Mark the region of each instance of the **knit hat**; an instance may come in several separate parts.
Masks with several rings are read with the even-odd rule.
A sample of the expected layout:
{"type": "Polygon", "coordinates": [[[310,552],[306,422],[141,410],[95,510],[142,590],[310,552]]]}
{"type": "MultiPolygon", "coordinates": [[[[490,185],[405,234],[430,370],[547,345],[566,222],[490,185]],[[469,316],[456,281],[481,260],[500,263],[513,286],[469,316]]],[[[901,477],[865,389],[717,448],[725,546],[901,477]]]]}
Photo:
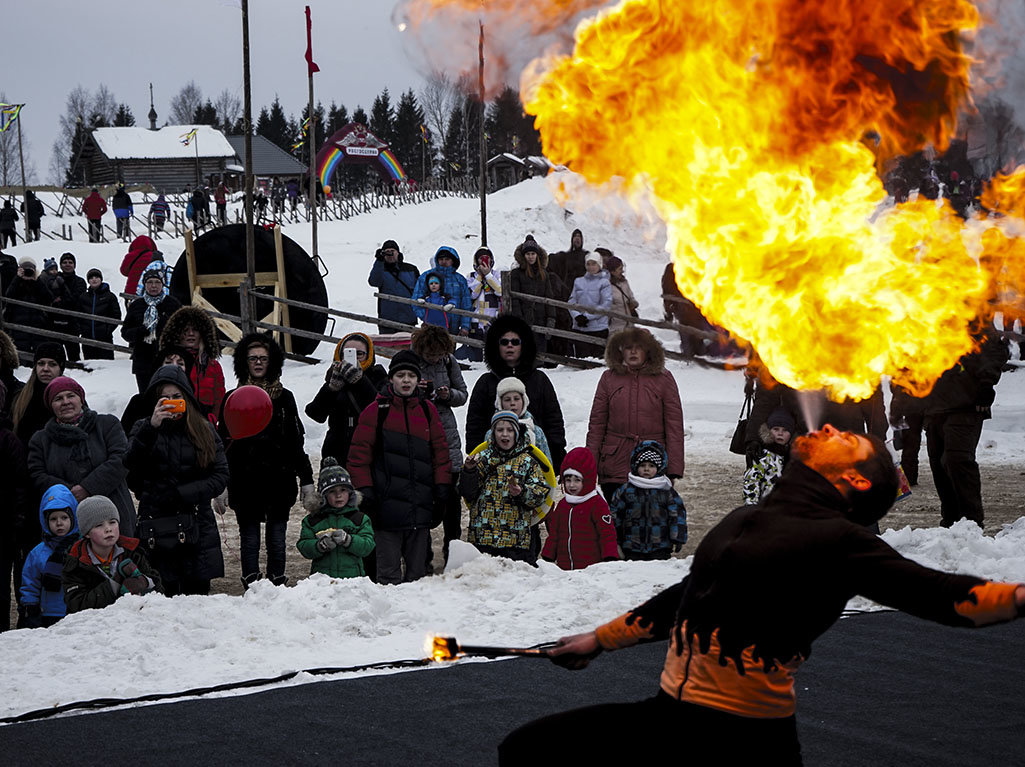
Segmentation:
{"type": "Polygon", "coordinates": [[[429,286],[431,282],[435,282],[440,285],[442,281],[436,274],[431,274],[427,277],[426,282],[429,286]]]}
{"type": "Polygon", "coordinates": [[[108,497],[101,495],[93,495],[82,500],[78,505],[76,513],[79,531],[84,538],[93,528],[111,519],[117,519],[120,523],[120,514],[115,504],[108,497]]]}
{"type": "Polygon", "coordinates": [[[501,403],[501,399],[504,394],[512,392],[518,392],[523,398],[525,412],[529,404],[529,399],[526,393],[525,384],[519,379],[514,376],[510,376],[500,380],[496,388],[496,393],[495,406],[496,410],[503,410],[501,403]]]}
{"type": "Polygon", "coordinates": [[[159,279],[164,283],[166,275],[167,264],[161,260],[154,260],[148,265],[144,271],[140,281],[144,284],[146,280],[154,277],[159,279]]]}
{"type": "Polygon", "coordinates": [[[419,359],[414,353],[408,350],[401,350],[392,358],[388,372],[389,378],[399,371],[406,370],[415,373],[419,381],[422,377],[419,365],[419,359]]]}
{"type": "Polygon", "coordinates": [[[522,434],[522,425],[517,414],[507,410],[499,410],[492,416],[491,423],[492,431],[499,420],[508,420],[515,424],[518,434],[522,434]]]}
{"type": "Polygon", "coordinates": [[[523,255],[531,251],[540,254],[540,249],[533,236],[528,234],[520,247],[520,251],[523,255]]]}
{"type": "Polygon", "coordinates": [[[58,376],[49,383],[44,390],[43,397],[47,410],[52,410],[51,404],[54,398],[60,393],[66,391],[70,391],[76,393],[82,401],[84,407],[86,403],[86,399],[84,389],[78,382],[71,378],[66,376],[58,376]]]}
{"type": "Polygon", "coordinates": [[[44,258],[43,263],[43,269],[48,270],[52,268],[57,270],[58,266],[57,261],[53,258],[44,258]]]}
{"type": "Polygon", "coordinates": [[[59,259],[62,264],[65,260],[70,260],[73,264],[77,264],[76,258],[74,254],[70,252],[64,252],[59,259]]]}
{"type": "Polygon", "coordinates": [[[390,239],[383,242],[381,246],[382,251],[386,250],[393,249],[397,252],[401,252],[400,248],[396,241],[390,239]]]}
{"type": "Polygon", "coordinates": [[[636,473],[637,468],[642,461],[647,461],[653,463],[656,467],[658,475],[662,475],[665,471],[667,467],[667,457],[665,449],[662,444],[654,440],[645,440],[636,446],[632,454],[630,464],[632,472],[636,473]]]}
{"type": "Polygon", "coordinates": [[[88,270],[86,276],[87,280],[95,276],[102,280],[103,278],[102,272],[97,268],[92,268],[88,270]]]}
{"type": "Polygon", "coordinates": [[[583,481],[583,488],[580,495],[586,494],[595,489],[597,482],[597,463],[591,451],[586,447],[577,447],[569,451],[562,462],[561,475],[565,476],[567,472],[579,474],[583,481]]]}
{"type": "Polygon", "coordinates": [[[590,262],[596,262],[601,268],[602,264],[602,258],[600,254],[596,252],[588,252],[585,256],[585,265],[590,262]]]}
{"type": "Polygon", "coordinates": [[[36,270],[37,266],[35,261],[29,257],[24,257],[19,260],[19,266],[23,267],[23,268],[27,267],[33,270],[36,270]]]}
{"type": "Polygon", "coordinates": [[[67,359],[65,349],[63,345],[55,342],[44,342],[37,345],[34,353],[33,366],[42,358],[56,360],[62,373],[65,368],[67,359]]]}
{"type": "Polygon", "coordinates": [[[336,487],[343,487],[349,490],[350,492],[354,490],[350,476],[344,467],[343,468],[333,456],[328,456],[323,459],[318,479],[318,491],[326,503],[326,494],[329,489],[336,487]]]}
{"type": "Polygon", "coordinates": [[[783,408],[777,408],[768,417],[766,424],[770,429],[774,427],[783,427],[793,434],[796,428],[796,421],[789,411],[783,408]]]}

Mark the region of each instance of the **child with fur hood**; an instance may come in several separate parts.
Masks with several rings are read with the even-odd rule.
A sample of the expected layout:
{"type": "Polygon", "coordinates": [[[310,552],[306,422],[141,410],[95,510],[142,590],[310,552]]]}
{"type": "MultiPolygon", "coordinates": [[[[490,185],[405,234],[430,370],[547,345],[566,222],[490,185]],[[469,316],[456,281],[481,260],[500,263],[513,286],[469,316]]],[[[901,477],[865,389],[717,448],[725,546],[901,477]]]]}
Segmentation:
{"type": "Polygon", "coordinates": [[[609,506],[597,491],[597,465],[594,457],[586,447],[577,447],[568,452],[561,467],[561,476],[565,495],[555,508],[544,520],[549,534],[541,554],[542,559],[556,563],[563,570],[582,569],[601,561],[618,560],[616,532],[609,506]]]}
{"type": "Polygon", "coordinates": [[[631,456],[631,469],[627,481],[615,493],[610,504],[619,541],[626,560],[662,560],[671,558],[671,554],[679,551],[687,540],[686,507],[665,472],[669,460],[665,448],[658,441],[646,440],[637,445],[631,456]]]}
{"type": "Polygon", "coordinates": [[[789,456],[790,443],[796,427],[796,421],[792,414],[784,408],[776,408],[758,430],[763,448],[743,475],[743,505],[754,505],[759,503],[773,488],[781,474],[789,456]]]}
{"type": "Polygon", "coordinates": [[[39,516],[43,541],[30,551],[23,566],[20,592],[22,619],[18,627],[27,628],[49,627],[65,616],[66,610],[61,579],[65,557],[72,544],[79,538],[76,517],[78,502],[66,486],[59,484],[49,487],[43,494],[39,508],[39,516]]]}
{"type": "Polygon", "coordinates": [[[311,560],[311,574],[323,573],[333,578],[352,578],[366,576],[363,560],[374,548],[375,540],[370,518],[358,509],[362,497],[354,488],[349,474],[332,456],[324,457],[319,476],[318,489],[321,496],[321,508],[303,518],[300,537],[296,545],[303,557],[311,560]]]}
{"type": "Polygon", "coordinates": [[[460,491],[470,507],[468,540],[483,553],[535,564],[537,551],[531,544],[531,519],[535,510],[542,505],[549,493],[541,466],[531,451],[531,446],[517,414],[509,411],[500,411],[492,417],[492,426],[487,436],[487,448],[465,460],[460,479],[460,491]]]}
{"type": "Polygon", "coordinates": [[[196,398],[204,415],[215,425],[225,393],[225,378],[218,360],[221,354],[221,347],[216,326],[211,316],[202,307],[184,306],[171,315],[160,336],[159,346],[163,348],[170,345],[183,346],[193,355],[194,361],[190,376],[196,398]]]}

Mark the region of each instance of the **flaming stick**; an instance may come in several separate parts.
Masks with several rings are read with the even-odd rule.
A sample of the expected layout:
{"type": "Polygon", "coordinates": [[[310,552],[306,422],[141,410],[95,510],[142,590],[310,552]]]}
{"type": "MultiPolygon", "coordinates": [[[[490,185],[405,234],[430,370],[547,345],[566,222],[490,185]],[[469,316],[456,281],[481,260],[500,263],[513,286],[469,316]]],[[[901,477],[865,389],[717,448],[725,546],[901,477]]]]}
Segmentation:
{"type": "Polygon", "coordinates": [[[460,645],[454,637],[434,637],[432,641],[432,657],[437,662],[453,661],[461,657],[479,657],[494,658],[510,656],[522,656],[548,658],[547,651],[557,644],[553,642],[542,644],[534,647],[522,648],[508,648],[489,646],[460,645]]]}

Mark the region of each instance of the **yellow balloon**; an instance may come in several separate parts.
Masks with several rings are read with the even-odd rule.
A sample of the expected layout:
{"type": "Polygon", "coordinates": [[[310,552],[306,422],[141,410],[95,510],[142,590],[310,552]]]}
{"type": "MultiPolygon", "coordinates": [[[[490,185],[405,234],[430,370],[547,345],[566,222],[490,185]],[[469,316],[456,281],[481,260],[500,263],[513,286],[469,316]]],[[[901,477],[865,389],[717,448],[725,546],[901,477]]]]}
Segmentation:
{"type": "Polygon", "coordinates": [[[330,194],[332,190],[330,185],[323,185],[323,190],[325,194],[330,194]]]}

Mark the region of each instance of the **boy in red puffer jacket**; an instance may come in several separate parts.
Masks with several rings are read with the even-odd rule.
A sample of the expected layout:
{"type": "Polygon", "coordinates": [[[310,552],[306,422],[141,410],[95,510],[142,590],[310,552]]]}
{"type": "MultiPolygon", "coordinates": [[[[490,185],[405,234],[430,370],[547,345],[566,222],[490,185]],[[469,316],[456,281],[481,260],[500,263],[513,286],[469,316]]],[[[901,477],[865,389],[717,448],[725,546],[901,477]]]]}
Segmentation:
{"type": "Polygon", "coordinates": [[[561,468],[561,478],[565,495],[556,507],[545,519],[548,531],[548,537],[541,553],[542,558],[555,563],[564,570],[581,569],[601,561],[618,560],[616,534],[612,516],[607,503],[597,490],[597,465],[593,454],[585,447],[576,447],[566,455],[561,468]]]}

